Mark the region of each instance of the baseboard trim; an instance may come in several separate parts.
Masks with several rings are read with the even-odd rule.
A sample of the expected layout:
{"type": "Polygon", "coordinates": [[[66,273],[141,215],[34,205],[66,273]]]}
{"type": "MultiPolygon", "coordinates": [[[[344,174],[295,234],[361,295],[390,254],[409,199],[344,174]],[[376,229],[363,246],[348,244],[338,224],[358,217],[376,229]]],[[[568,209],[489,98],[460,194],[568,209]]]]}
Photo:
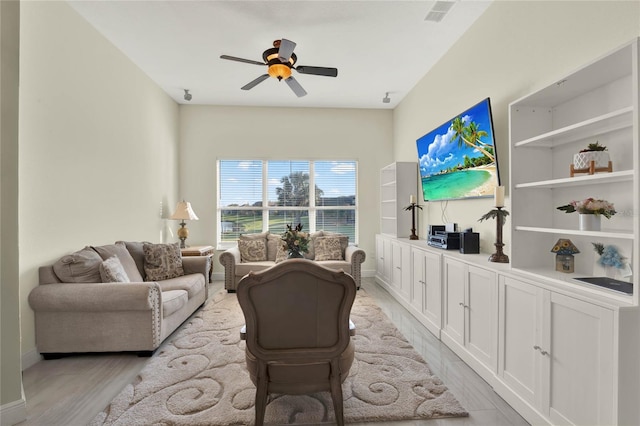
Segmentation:
{"type": "Polygon", "coordinates": [[[8,403],[0,406],[0,417],[2,426],[9,426],[17,424],[26,420],[26,400],[23,390],[22,395],[22,399],[8,403]]]}
{"type": "Polygon", "coordinates": [[[41,361],[42,357],[38,351],[35,348],[31,350],[22,354],[21,360],[22,364],[22,371],[23,371],[41,361]]]}

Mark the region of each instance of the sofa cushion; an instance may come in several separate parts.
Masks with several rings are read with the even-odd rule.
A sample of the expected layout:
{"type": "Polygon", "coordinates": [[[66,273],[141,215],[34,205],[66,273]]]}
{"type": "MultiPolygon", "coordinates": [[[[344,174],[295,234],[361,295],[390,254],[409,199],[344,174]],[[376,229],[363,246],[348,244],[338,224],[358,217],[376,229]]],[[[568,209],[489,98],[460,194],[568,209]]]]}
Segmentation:
{"type": "Polygon", "coordinates": [[[104,260],[106,260],[113,256],[117,257],[122,265],[127,276],[131,282],[142,282],[143,278],[140,273],[133,258],[123,242],[119,242],[110,245],[94,246],[92,247],[100,256],[104,260]]]}
{"type": "Polygon", "coordinates": [[[187,291],[183,290],[169,290],[167,291],[162,291],[162,296],[163,318],[165,318],[171,315],[180,309],[187,304],[188,298],[187,291]]]}
{"type": "Polygon", "coordinates": [[[268,234],[267,237],[267,260],[272,261],[276,261],[276,258],[281,246],[282,246],[283,242],[279,234],[268,234]]]}
{"type": "Polygon", "coordinates": [[[287,259],[288,255],[287,250],[284,244],[279,244],[278,247],[275,260],[274,259],[275,263],[279,263],[287,259]]]}
{"type": "Polygon", "coordinates": [[[247,240],[239,239],[238,242],[238,247],[240,251],[241,258],[241,262],[248,262],[267,261],[267,256],[266,243],[264,239],[247,240]]]}
{"type": "Polygon", "coordinates": [[[241,277],[247,274],[252,271],[257,272],[262,270],[267,269],[275,265],[275,262],[271,261],[262,261],[260,262],[241,263],[235,265],[235,275],[241,277]]]}
{"type": "Polygon", "coordinates": [[[342,258],[344,259],[345,255],[345,251],[347,247],[349,244],[349,237],[346,235],[329,231],[324,231],[323,236],[336,237],[340,239],[341,248],[342,252],[342,258]]]}
{"type": "Polygon", "coordinates": [[[187,291],[189,300],[203,290],[205,286],[205,280],[202,274],[189,274],[161,281],[158,283],[162,291],[177,290],[183,290],[187,291]]]}
{"type": "Polygon", "coordinates": [[[315,261],[342,260],[343,258],[340,240],[338,237],[330,237],[324,236],[322,237],[318,237],[314,239],[315,261]]]}
{"type": "Polygon", "coordinates": [[[142,242],[134,241],[135,242],[125,241],[117,241],[116,244],[121,243],[125,244],[126,247],[133,259],[135,263],[139,273],[144,281],[144,252],[143,248],[144,244],[149,244],[151,243],[146,241],[142,242]]]}
{"type": "Polygon", "coordinates": [[[122,264],[117,256],[114,255],[109,258],[105,260],[101,263],[99,268],[101,279],[103,283],[115,282],[130,283],[130,279],[124,269],[122,264]]]}
{"type": "Polygon", "coordinates": [[[316,238],[321,237],[323,236],[323,232],[322,230],[309,234],[310,240],[308,246],[308,252],[303,255],[307,259],[314,260],[315,258],[314,242],[316,238]]]}
{"type": "Polygon", "coordinates": [[[144,267],[146,276],[146,281],[158,281],[173,278],[184,275],[184,271],[182,265],[182,258],[179,243],[165,244],[157,244],[145,243],[143,246],[145,257],[144,267]]]}
{"type": "Polygon", "coordinates": [[[92,248],[87,246],[81,250],[65,256],[58,260],[53,266],[54,272],[62,283],[101,283],[100,266],[103,260],[92,248]]]}
{"type": "Polygon", "coordinates": [[[267,231],[265,232],[259,233],[241,234],[239,237],[240,240],[265,240],[265,244],[266,242],[267,236],[271,234],[267,231]]]}

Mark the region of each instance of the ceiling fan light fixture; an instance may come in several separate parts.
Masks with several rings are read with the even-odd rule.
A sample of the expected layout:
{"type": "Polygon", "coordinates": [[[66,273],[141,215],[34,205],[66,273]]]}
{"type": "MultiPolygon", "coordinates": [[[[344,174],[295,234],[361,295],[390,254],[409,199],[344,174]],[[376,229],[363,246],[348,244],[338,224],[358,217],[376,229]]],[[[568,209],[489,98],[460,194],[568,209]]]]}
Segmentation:
{"type": "Polygon", "coordinates": [[[268,74],[272,77],[276,78],[279,80],[290,78],[291,74],[291,67],[284,64],[279,63],[275,64],[269,66],[268,70],[268,74]]]}

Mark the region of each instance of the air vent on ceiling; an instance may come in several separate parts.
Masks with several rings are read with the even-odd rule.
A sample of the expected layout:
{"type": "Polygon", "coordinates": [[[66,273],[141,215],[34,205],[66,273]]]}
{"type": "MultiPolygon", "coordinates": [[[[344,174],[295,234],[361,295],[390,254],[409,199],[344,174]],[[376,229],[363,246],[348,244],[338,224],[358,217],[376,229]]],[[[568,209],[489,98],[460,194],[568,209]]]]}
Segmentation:
{"type": "Polygon", "coordinates": [[[430,10],[425,18],[425,21],[440,22],[444,17],[450,10],[455,3],[454,1],[436,1],[432,9],[430,10]]]}

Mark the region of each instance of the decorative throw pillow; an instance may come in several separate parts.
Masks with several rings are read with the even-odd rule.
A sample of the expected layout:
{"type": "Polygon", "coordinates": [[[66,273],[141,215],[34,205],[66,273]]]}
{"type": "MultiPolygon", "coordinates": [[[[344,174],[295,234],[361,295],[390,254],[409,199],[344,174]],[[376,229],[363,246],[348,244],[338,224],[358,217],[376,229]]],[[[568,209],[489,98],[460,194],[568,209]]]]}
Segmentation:
{"type": "Polygon", "coordinates": [[[279,263],[287,259],[288,255],[287,250],[284,244],[278,244],[277,253],[276,252],[275,263],[279,263]]]}
{"type": "Polygon", "coordinates": [[[101,277],[103,283],[115,282],[122,283],[126,283],[130,282],[129,278],[126,273],[121,262],[118,257],[114,255],[110,257],[102,262],[99,269],[101,277]]]}
{"type": "Polygon", "coordinates": [[[144,268],[146,276],[146,281],[158,281],[173,278],[184,275],[184,270],[182,264],[182,258],[179,243],[171,244],[144,244],[143,247],[145,258],[144,268]]]}
{"type": "Polygon", "coordinates": [[[343,260],[342,252],[341,248],[340,239],[337,237],[319,237],[314,240],[315,259],[316,261],[339,260],[343,260]]]}
{"type": "Polygon", "coordinates": [[[308,252],[303,255],[307,259],[313,260],[315,259],[315,255],[314,242],[316,238],[323,236],[323,232],[322,230],[309,234],[310,241],[308,247],[308,252]]]}
{"type": "Polygon", "coordinates": [[[267,258],[267,253],[265,240],[261,239],[249,240],[245,240],[241,239],[237,241],[241,257],[241,262],[248,262],[265,261],[267,258]]]}
{"type": "Polygon", "coordinates": [[[87,246],[81,250],[65,256],[58,260],[53,266],[54,272],[61,282],[66,283],[101,283],[100,269],[99,270],[102,259],[94,250],[87,246]]]}
{"type": "Polygon", "coordinates": [[[346,235],[334,232],[328,231],[324,231],[323,237],[324,236],[335,237],[339,238],[342,252],[342,257],[344,260],[346,249],[349,243],[349,237],[346,235]]]}
{"type": "Polygon", "coordinates": [[[282,242],[281,236],[278,234],[268,234],[267,237],[267,260],[271,261],[275,261],[280,247],[282,242]]]}
{"type": "Polygon", "coordinates": [[[140,282],[144,281],[142,276],[136,264],[134,259],[127,248],[125,242],[117,242],[113,244],[92,247],[100,256],[104,261],[115,255],[119,260],[127,276],[131,280],[128,282],[140,282]]]}

